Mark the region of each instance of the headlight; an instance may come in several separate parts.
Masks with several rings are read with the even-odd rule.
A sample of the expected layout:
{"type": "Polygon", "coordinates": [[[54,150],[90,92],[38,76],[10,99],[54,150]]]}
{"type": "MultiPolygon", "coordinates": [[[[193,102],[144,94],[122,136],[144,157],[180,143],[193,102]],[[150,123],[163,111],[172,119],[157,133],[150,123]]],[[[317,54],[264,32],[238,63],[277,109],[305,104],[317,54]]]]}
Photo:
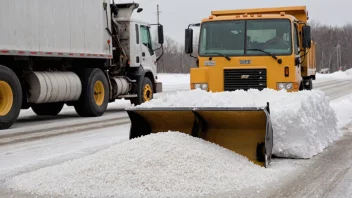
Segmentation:
{"type": "Polygon", "coordinates": [[[293,83],[277,83],[277,86],[278,90],[283,90],[283,89],[287,90],[291,90],[293,87],[293,83]]]}
{"type": "Polygon", "coordinates": [[[287,83],[286,86],[287,91],[288,90],[292,89],[293,85],[292,87],[292,83],[287,83]]]}
{"type": "Polygon", "coordinates": [[[279,83],[278,85],[278,89],[281,90],[285,88],[285,84],[283,83],[279,83]]]}
{"type": "Polygon", "coordinates": [[[198,83],[194,85],[195,89],[199,89],[206,90],[207,92],[208,88],[208,84],[206,83],[198,83]]]}
{"type": "Polygon", "coordinates": [[[202,84],[202,85],[201,89],[206,90],[208,89],[208,85],[206,84],[202,84]]]}

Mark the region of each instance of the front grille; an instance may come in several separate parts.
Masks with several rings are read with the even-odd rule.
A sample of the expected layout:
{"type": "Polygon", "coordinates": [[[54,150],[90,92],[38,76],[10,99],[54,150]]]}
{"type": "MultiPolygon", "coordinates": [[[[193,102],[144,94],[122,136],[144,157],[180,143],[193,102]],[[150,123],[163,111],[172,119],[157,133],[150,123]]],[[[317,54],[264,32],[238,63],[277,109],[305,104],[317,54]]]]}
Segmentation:
{"type": "Polygon", "coordinates": [[[262,90],[267,87],[267,73],[266,69],[225,69],[224,72],[224,91],[233,91],[241,89],[245,90],[252,89],[257,89],[262,90]]]}

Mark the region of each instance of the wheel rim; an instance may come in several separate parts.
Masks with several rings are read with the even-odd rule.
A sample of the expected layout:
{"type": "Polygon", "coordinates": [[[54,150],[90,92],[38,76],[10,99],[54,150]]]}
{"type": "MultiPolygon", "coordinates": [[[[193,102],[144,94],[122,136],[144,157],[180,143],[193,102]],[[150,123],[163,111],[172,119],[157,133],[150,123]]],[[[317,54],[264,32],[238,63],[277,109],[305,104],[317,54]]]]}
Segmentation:
{"type": "Polygon", "coordinates": [[[148,101],[152,99],[152,90],[149,84],[146,84],[144,87],[143,95],[144,99],[144,101],[148,101]]]}
{"type": "Polygon", "coordinates": [[[10,111],[12,107],[13,103],[13,94],[12,90],[10,86],[7,82],[3,81],[0,81],[0,116],[4,116],[8,114],[10,111]]]}
{"type": "Polygon", "coordinates": [[[94,86],[94,99],[97,105],[100,106],[103,104],[104,100],[104,87],[102,82],[101,81],[97,81],[94,86]]]}

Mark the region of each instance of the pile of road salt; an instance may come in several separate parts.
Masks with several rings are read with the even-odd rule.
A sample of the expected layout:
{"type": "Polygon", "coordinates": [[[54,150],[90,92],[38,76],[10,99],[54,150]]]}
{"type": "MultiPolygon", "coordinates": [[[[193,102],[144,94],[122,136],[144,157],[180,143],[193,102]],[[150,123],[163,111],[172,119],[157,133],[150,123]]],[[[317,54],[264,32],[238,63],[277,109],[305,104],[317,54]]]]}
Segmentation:
{"type": "Polygon", "coordinates": [[[335,113],[329,103],[329,101],[324,92],[318,90],[294,92],[279,91],[268,89],[262,91],[254,90],[245,91],[241,90],[232,92],[223,92],[213,93],[200,90],[182,91],[153,100],[132,108],[169,107],[264,107],[269,102],[271,118],[273,127],[274,143],[273,154],[280,157],[301,158],[310,158],[319,153],[342,135],[337,126],[337,118],[335,113]]]}
{"type": "Polygon", "coordinates": [[[74,196],[83,197],[184,197],[208,195],[238,191],[249,188],[260,189],[264,185],[277,180],[277,171],[256,166],[246,158],[212,143],[178,132],[169,132],[150,135],[124,142],[108,149],[85,157],[20,175],[6,181],[6,186],[12,189],[41,195],[70,197],[74,196]]]}

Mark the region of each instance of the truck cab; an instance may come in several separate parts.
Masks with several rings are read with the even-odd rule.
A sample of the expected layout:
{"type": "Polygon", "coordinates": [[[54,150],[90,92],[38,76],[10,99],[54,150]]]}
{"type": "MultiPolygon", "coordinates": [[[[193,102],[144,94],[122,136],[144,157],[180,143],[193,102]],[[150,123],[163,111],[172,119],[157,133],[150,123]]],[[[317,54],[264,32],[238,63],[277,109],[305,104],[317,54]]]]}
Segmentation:
{"type": "Polygon", "coordinates": [[[307,24],[308,17],[306,9],[303,5],[302,7],[289,7],[214,11],[209,17],[204,19],[199,24],[192,24],[186,29],[185,42],[185,52],[189,54],[193,53],[193,30],[190,26],[200,26],[200,31],[198,49],[197,68],[191,68],[191,89],[199,88],[204,90],[216,92],[255,89],[262,90],[266,88],[278,90],[296,91],[312,88],[312,79],[315,79],[314,44],[310,36],[310,28],[307,24]]]}
{"type": "MultiPolygon", "coordinates": [[[[157,63],[163,54],[163,51],[159,57],[156,53],[156,48],[153,44],[151,28],[152,25],[158,25],[158,43],[162,45],[164,41],[163,30],[163,26],[159,24],[151,24],[141,20],[135,19],[132,16],[133,11],[137,8],[137,13],[144,11],[137,3],[123,3],[117,5],[118,12],[113,15],[116,27],[117,27],[116,33],[119,37],[120,42],[123,49],[117,49],[116,52],[115,57],[119,57],[122,50],[127,55],[129,64],[128,64],[130,76],[132,79],[141,78],[145,75],[150,80],[153,87],[146,85],[148,87],[141,86],[145,90],[149,90],[150,93],[144,92],[136,98],[131,98],[131,100],[135,105],[151,99],[153,93],[158,93],[162,91],[162,84],[157,77],[157,63]]],[[[143,78],[139,80],[143,83],[143,78]]],[[[134,89],[139,89],[137,85],[134,89]]],[[[137,90],[133,92],[138,92],[137,90]]]]}

